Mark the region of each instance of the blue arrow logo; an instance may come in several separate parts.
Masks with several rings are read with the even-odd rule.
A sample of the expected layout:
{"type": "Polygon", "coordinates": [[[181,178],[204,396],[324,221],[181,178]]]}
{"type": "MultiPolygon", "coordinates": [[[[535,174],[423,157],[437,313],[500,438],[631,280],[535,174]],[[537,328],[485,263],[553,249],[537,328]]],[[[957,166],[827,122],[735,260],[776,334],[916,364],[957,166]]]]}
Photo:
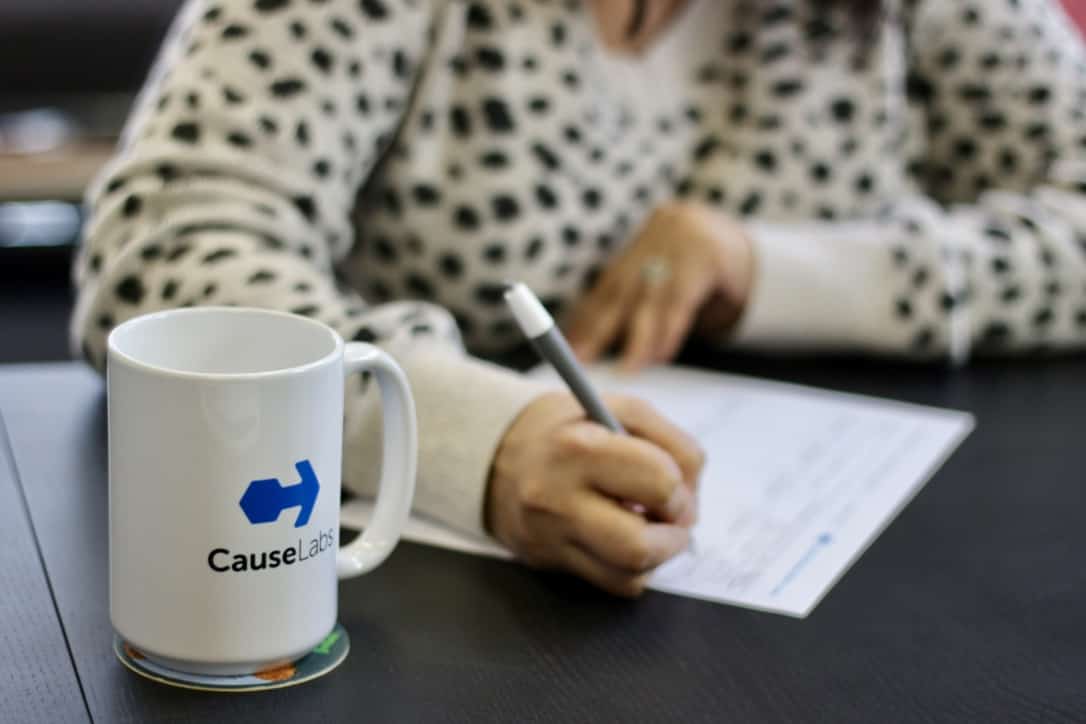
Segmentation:
{"type": "Polygon", "coordinates": [[[240,500],[240,506],[251,524],[258,524],[275,522],[283,510],[294,507],[300,508],[294,527],[301,527],[307,524],[318,496],[320,485],[309,461],[304,459],[294,465],[300,477],[300,481],[294,485],[284,486],[276,478],[256,480],[251,482],[240,500]]]}

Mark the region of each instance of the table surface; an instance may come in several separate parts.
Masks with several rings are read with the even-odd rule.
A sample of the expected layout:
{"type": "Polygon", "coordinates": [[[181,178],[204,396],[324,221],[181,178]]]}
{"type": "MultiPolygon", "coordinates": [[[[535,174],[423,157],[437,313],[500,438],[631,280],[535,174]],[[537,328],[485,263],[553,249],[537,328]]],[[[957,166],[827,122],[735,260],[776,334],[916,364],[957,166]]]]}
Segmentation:
{"type": "Polygon", "coordinates": [[[87,717],[74,668],[48,584],[26,508],[4,427],[0,419],[0,530],[4,534],[0,546],[0,707],[1,719],[17,721],[44,718],[59,722],[86,722],[87,717]]]}
{"type": "Polygon", "coordinates": [[[112,658],[107,603],[107,494],[104,391],[101,380],[77,365],[52,365],[0,368],[0,411],[5,419],[18,478],[0,459],[0,511],[6,548],[0,556],[0,656],[7,658],[31,645],[42,653],[32,670],[11,672],[0,662],[0,699],[6,709],[15,694],[15,720],[128,722],[418,720],[610,721],[651,720],[766,722],[1086,721],[1086,524],[1086,451],[1081,428],[1086,415],[1086,364],[1079,360],[982,363],[966,371],[850,360],[795,362],[727,358],[713,364],[773,378],[968,410],[978,416],[977,430],[805,621],[653,593],[636,602],[616,601],[564,576],[535,573],[519,566],[404,543],[377,572],[341,585],[340,615],[352,638],[352,653],[336,673],[298,688],[255,695],[207,695],[168,688],[133,676],[112,658]],[[36,542],[49,580],[29,563],[36,542]],[[18,496],[24,494],[34,531],[27,527],[18,496]]]}

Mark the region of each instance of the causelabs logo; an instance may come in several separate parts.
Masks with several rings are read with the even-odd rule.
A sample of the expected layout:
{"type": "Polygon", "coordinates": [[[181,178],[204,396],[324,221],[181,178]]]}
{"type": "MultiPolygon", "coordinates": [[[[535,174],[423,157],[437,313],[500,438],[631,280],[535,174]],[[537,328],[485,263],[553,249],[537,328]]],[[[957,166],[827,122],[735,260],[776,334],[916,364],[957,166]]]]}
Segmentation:
{"type": "Polygon", "coordinates": [[[314,507],[321,487],[308,459],[294,464],[301,480],[296,484],[284,487],[277,478],[254,480],[250,483],[240,501],[241,508],[250,523],[255,525],[275,522],[283,510],[294,507],[299,507],[299,512],[294,524],[296,528],[306,525],[314,507]]]}
{"type": "MultiPolygon", "coordinates": [[[[277,478],[252,480],[238,503],[248,522],[254,526],[276,523],[283,511],[297,507],[299,511],[292,527],[301,528],[307,525],[316,503],[320,489],[319,481],[309,460],[301,460],[294,465],[300,478],[297,483],[284,487],[277,478]]],[[[305,545],[301,539],[286,547],[256,552],[236,553],[225,547],[214,548],[207,556],[208,567],[217,572],[245,572],[277,568],[307,561],[332,548],[335,543],[335,528],[320,532],[305,545]]]]}

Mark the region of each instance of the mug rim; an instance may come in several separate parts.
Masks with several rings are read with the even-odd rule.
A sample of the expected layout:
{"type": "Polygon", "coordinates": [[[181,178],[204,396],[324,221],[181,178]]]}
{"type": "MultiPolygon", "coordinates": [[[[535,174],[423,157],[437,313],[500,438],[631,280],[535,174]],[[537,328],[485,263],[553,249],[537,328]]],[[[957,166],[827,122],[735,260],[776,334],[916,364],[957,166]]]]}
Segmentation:
{"type": "Polygon", "coordinates": [[[328,325],[310,318],[285,312],[257,307],[202,306],[166,309],[133,317],[116,326],[107,337],[107,358],[110,363],[116,361],[145,373],[181,379],[208,381],[232,381],[255,380],[300,375],[328,364],[343,357],[345,343],[342,337],[328,325]],[[299,365],[255,372],[201,372],[184,370],[150,363],[136,358],[119,348],[119,336],[137,327],[171,317],[203,315],[209,314],[251,315],[278,318],[318,329],[328,335],[333,343],[333,350],[322,357],[299,365]]]}

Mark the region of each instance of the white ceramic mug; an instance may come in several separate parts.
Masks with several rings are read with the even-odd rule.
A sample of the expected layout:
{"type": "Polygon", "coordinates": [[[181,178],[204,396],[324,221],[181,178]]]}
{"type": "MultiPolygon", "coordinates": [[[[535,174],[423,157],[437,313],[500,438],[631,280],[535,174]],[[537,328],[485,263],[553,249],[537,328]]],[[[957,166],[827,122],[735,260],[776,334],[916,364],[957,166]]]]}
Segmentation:
{"type": "Polygon", "coordinates": [[[359,575],[379,565],[397,544],[413,499],[417,452],[416,422],[412,396],[404,374],[391,358],[372,345],[345,342],[330,327],[306,318],[258,309],[195,308],[166,311],[129,320],[110,333],[108,344],[111,620],[119,635],[150,658],[175,670],[214,675],[250,673],[300,658],[333,629],[337,614],[337,578],[359,575]],[[380,387],[384,421],[383,467],[375,516],[363,535],[346,547],[338,547],[345,375],[370,371],[380,387]]]}

